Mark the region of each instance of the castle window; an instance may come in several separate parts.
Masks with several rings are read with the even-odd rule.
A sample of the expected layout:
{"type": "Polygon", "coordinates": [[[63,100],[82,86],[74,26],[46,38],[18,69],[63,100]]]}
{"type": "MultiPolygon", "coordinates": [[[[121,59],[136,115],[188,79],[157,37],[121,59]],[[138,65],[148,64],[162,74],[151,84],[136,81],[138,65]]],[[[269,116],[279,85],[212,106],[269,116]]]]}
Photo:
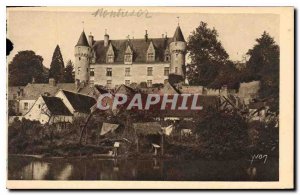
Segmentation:
{"type": "Polygon", "coordinates": [[[81,59],[81,57],[79,57],[79,62],[81,59]]]}
{"type": "Polygon", "coordinates": [[[78,75],[80,73],[81,67],[78,67],[78,75]]]}
{"type": "Polygon", "coordinates": [[[165,79],[164,82],[164,84],[167,84],[168,83],[168,79],[165,79]]]}
{"type": "Polygon", "coordinates": [[[94,68],[90,68],[90,76],[94,76],[94,68]]]}
{"type": "Polygon", "coordinates": [[[147,76],[153,76],[153,68],[151,67],[147,67],[147,76]]]}
{"type": "Polygon", "coordinates": [[[169,74],[169,67],[165,67],[164,70],[164,76],[168,76],[169,74]]]}
{"type": "Polygon", "coordinates": [[[132,54],[125,54],[124,58],[124,62],[127,63],[125,64],[132,63],[132,54]]]}
{"type": "Polygon", "coordinates": [[[125,68],[125,76],[130,76],[130,68],[125,68]]]}
{"type": "Polygon", "coordinates": [[[169,62],[168,61],[170,60],[170,56],[171,55],[167,54],[165,56],[165,61],[169,62]]]}
{"type": "Polygon", "coordinates": [[[152,62],[155,61],[154,53],[148,53],[147,56],[147,60],[148,62],[152,62]]]}
{"type": "Polygon", "coordinates": [[[106,61],[108,62],[106,63],[113,63],[114,61],[114,55],[112,54],[108,54],[107,57],[106,61]]]}
{"type": "Polygon", "coordinates": [[[147,87],[152,87],[152,80],[147,80],[147,87]]]}
{"type": "Polygon", "coordinates": [[[178,72],[178,67],[175,67],[175,74],[179,73],[178,72]]]}
{"type": "Polygon", "coordinates": [[[112,68],[107,68],[106,71],[106,76],[112,76],[112,68]]]}
{"type": "Polygon", "coordinates": [[[130,85],[130,80],[125,80],[125,85],[130,85]]]}
{"type": "Polygon", "coordinates": [[[107,80],[107,85],[111,85],[112,84],[112,80],[107,80]]]}

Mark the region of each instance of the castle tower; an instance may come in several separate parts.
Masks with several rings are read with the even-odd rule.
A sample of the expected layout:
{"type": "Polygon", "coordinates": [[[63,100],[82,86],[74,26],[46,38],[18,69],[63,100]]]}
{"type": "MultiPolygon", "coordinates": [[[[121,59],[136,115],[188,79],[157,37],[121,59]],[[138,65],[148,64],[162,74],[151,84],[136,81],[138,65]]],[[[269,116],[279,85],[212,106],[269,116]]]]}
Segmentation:
{"type": "Polygon", "coordinates": [[[92,57],[92,49],[90,46],[84,31],[81,34],[79,39],[75,47],[75,81],[77,82],[84,83],[88,83],[89,79],[90,65],[90,61],[92,57]]]}
{"type": "Polygon", "coordinates": [[[183,69],[185,65],[185,57],[187,48],[187,44],[186,43],[180,27],[178,24],[178,28],[177,26],[172,42],[170,44],[171,61],[170,68],[170,73],[173,74],[184,76],[184,71],[183,69]]]}

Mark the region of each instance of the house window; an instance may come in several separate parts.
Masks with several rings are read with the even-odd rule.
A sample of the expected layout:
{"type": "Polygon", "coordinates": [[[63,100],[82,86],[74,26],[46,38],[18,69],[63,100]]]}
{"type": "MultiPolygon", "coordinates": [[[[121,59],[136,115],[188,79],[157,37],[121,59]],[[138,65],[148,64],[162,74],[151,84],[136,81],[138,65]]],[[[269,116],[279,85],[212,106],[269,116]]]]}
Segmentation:
{"type": "Polygon", "coordinates": [[[154,60],[154,53],[148,53],[147,56],[147,61],[149,62],[153,62],[154,60]]]}
{"type": "Polygon", "coordinates": [[[111,85],[112,84],[112,80],[107,80],[107,85],[111,85]]]}
{"type": "Polygon", "coordinates": [[[175,67],[175,74],[179,73],[178,72],[178,67],[175,67]]]}
{"type": "Polygon", "coordinates": [[[152,76],[153,74],[153,68],[151,67],[147,67],[147,76],[152,76]]]}
{"type": "Polygon", "coordinates": [[[38,106],[39,110],[41,107],[40,103],[38,106]]]}
{"type": "Polygon", "coordinates": [[[90,76],[94,76],[94,68],[90,68],[90,76]]]}
{"type": "Polygon", "coordinates": [[[125,68],[125,76],[130,76],[130,68],[125,68]]]}
{"type": "Polygon", "coordinates": [[[130,80],[125,80],[125,85],[130,85],[130,80]]]}
{"type": "Polygon", "coordinates": [[[29,106],[28,102],[25,102],[24,105],[24,110],[28,110],[29,106]]]}
{"type": "Polygon", "coordinates": [[[132,63],[132,54],[125,54],[124,59],[125,63],[132,63]]]}
{"type": "Polygon", "coordinates": [[[114,55],[110,54],[108,54],[107,57],[107,63],[113,63],[114,61],[114,55]]]}
{"type": "Polygon", "coordinates": [[[107,68],[106,72],[106,76],[112,76],[112,68],[107,68]]]}
{"type": "Polygon", "coordinates": [[[152,87],[152,80],[147,80],[147,87],[152,87]]]}
{"type": "Polygon", "coordinates": [[[168,76],[169,74],[169,67],[165,67],[164,70],[164,76],[168,76]]]}

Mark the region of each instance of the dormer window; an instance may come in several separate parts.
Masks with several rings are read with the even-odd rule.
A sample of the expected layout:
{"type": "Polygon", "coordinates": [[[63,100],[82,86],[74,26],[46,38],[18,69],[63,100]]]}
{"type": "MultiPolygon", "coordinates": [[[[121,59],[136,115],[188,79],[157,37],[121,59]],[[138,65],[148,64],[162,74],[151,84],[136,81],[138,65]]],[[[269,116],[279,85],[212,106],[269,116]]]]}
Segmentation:
{"type": "Polygon", "coordinates": [[[154,54],[152,53],[148,53],[147,56],[147,61],[149,62],[153,62],[154,60],[154,54]]]}
{"type": "Polygon", "coordinates": [[[133,54],[131,47],[128,45],[124,55],[124,63],[127,64],[132,64],[132,60],[133,54]]]}
{"type": "Polygon", "coordinates": [[[112,44],[110,43],[109,47],[106,54],[106,63],[114,63],[114,52],[112,44]]]}
{"type": "Polygon", "coordinates": [[[170,61],[170,55],[169,54],[165,54],[165,61],[168,62],[170,61]]]}
{"type": "Polygon", "coordinates": [[[152,41],[151,41],[148,48],[147,53],[147,62],[154,62],[155,60],[155,49],[152,41]]]}
{"type": "Polygon", "coordinates": [[[113,63],[114,61],[114,55],[110,54],[108,54],[106,59],[107,63],[113,63]]]}

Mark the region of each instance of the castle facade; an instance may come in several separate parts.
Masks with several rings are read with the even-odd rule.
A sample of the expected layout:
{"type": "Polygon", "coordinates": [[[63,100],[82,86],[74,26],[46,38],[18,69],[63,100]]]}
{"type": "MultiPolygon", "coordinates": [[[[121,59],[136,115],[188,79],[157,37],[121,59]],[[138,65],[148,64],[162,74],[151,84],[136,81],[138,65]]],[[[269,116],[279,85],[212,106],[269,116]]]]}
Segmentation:
{"type": "Polygon", "coordinates": [[[111,88],[122,84],[129,85],[133,83],[139,84],[144,81],[150,87],[155,83],[167,83],[169,73],[184,76],[185,58],[187,45],[179,25],[178,25],[172,38],[168,38],[167,36],[163,36],[160,38],[149,38],[146,30],[144,38],[140,39],[111,40],[105,31],[104,39],[96,41],[92,35],[87,36],[83,30],[75,47],[75,79],[77,83],[92,84],[97,84],[111,88]]]}

